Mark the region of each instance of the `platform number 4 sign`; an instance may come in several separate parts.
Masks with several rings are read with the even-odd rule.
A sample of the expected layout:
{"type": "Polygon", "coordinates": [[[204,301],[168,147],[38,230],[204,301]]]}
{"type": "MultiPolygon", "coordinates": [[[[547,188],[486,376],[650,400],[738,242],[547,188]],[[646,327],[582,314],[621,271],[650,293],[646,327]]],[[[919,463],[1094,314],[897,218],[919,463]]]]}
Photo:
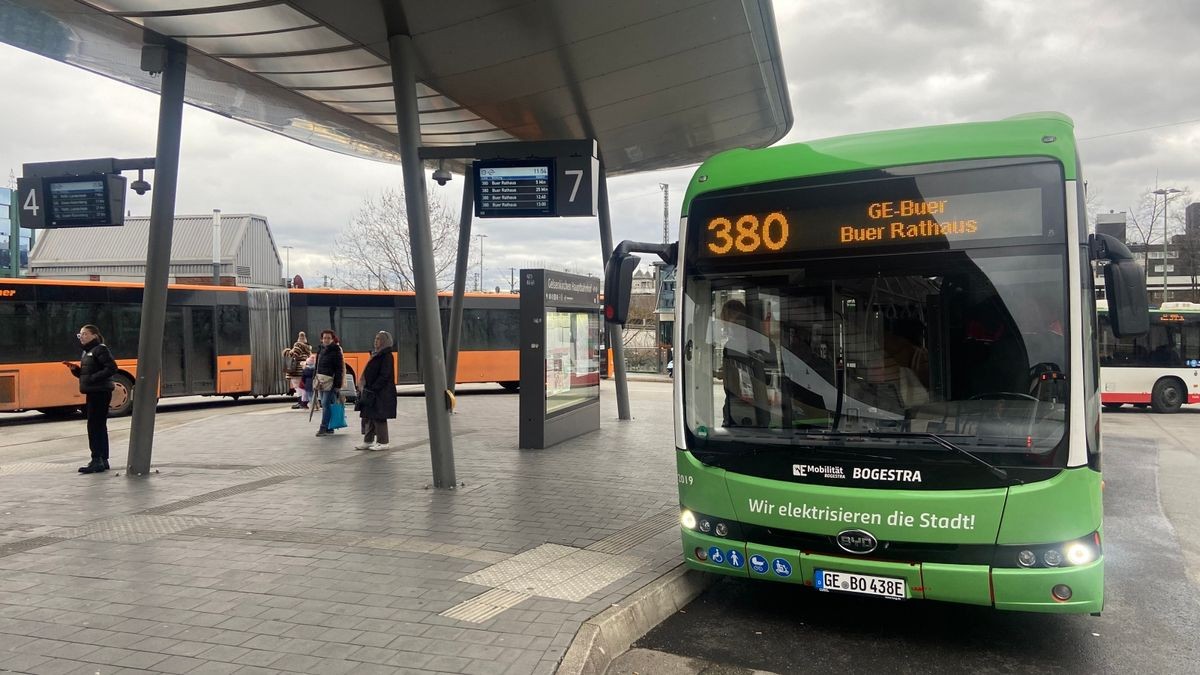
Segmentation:
{"type": "Polygon", "coordinates": [[[44,199],[41,178],[18,178],[18,187],[19,220],[21,228],[34,229],[45,228],[45,218],[44,199]]]}

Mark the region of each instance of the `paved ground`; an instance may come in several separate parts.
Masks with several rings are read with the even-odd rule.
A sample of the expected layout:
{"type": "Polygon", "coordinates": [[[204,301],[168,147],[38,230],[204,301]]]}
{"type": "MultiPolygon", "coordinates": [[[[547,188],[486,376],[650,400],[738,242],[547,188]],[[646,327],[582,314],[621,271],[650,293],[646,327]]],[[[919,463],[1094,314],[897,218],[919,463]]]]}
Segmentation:
{"type": "Polygon", "coordinates": [[[674,672],[687,673],[740,672],[721,663],[785,673],[814,672],[895,672],[1200,673],[1200,512],[1196,498],[1200,465],[1200,409],[1188,409],[1176,415],[1158,415],[1130,410],[1104,414],[1106,607],[1102,617],[1017,614],[941,603],[902,603],[824,594],[805,588],[726,578],[638,642],[639,649],[614,662],[609,674],[674,672]]]}
{"type": "MultiPolygon", "coordinates": [[[[660,381],[630,383],[635,422],[617,423],[611,384],[605,383],[601,431],[540,452],[517,450],[517,397],[496,389],[462,393],[453,425],[460,489],[454,492],[426,489],[431,476],[421,398],[402,396],[390,452],[366,453],[353,450],[355,435],[314,438],[316,423],[281,402],[184,406],[159,416],[152,477],[76,474],[86,454],[83,420],[49,421],[37,417],[0,418],[0,670],[36,673],[270,673],[552,673],[580,624],[676,565],[678,552],[669,387],[660,381]]],[[[113,424],[114,456],[123,460],[128,419],[113,424]]]]}

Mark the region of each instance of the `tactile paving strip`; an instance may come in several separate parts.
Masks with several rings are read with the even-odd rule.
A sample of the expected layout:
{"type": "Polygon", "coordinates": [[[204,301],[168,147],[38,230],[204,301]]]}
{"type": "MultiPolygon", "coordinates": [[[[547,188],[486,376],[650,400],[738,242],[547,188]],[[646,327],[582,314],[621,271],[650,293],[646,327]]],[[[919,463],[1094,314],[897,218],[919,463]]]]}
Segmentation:
{"type": "Polygon", "coordinates": [[[139,513],[145,515],[162,515],[201,504],[252,491],[264,487],[294,479],[296,476],[289,475],[271,477],[210,492],[144,510],[139,513]]]}
{"type": "Polygon", "coordinates": [[[288,531],[230,527],[226,526],[219,527],[206,525],[192,528],[183,532],[187,535],[220,538],[310,544],[330,548],[352,547],[428,554],[462,559],[491,564],[511,557],[504,553],[445,543],[417,537],[378,537],[317,531],[288,531]]]}
{"type": "Polygon", "coordinates": [[[492,589],[476,597],[461,603],[441,613],[440,616],[473,623],[482,623],[513,607],[531,596],[525,594],[502,589],[492,589]]]}
{"type": "Polygon", "coordinates": [[[229,527],[217,527],[201,526],[185,531],[187,535],[234,539],[281,542],[311,544],[332,547],[344,547],[360,545],[361,537],[314,531],[290,531],[264,530],[229,527]]]}
{"type": "Polygon", "coordinates": [[[622,553],[648,540],[660,532],[678,523],[678,509],[670,509],[615,533],[587,547],[587,550],[605,553],[616,554],[622,553]]]}
{"type": "Polygon", "coordinates": [[[463,582],[505,589],[521,593],[578,602],[637,569],[644,562],[636,557],[614,555],[553,544],[545,544],[459,579],[463,582]]]}
{"type": "Polygon", "coordinates": [[[251,477],[288,476],[294,477],[305,476],[328,471],[332,469],[329,463],[284,463],[282,464],[264,465],[239,471],[236,475],[251,477]]]}
{"type": "Polygon", "coordinates": [[[0,545],[0,557],[7,556],[48,545],[65,541],[66,539],[59,537],[46,536],[32,538],[0,545]]]}
{"type": "Polygon", "coordinates": [[[65,464],[61,464],[38,462],[29,462],[27,463],[19,463],[0,465],[0,475],[10,475],[49,472],[66,472],[73,467],[65,464]]]}
{"type": "Polygon", "coordinates": [[[188,530],[209,520],[205,518],[185,516],[138,515],[136,514],[105,519],[79,527],[62,529],[53,534],[58,537],[117,543],[143,543],[159,537],[188,530]]]}

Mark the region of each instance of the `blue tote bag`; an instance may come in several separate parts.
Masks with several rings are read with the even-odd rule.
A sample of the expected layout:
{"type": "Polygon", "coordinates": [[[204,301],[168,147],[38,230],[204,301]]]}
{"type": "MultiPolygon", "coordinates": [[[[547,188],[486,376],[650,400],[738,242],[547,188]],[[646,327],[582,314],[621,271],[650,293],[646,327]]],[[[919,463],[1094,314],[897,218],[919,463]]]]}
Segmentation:
{"type": "Polygon", "coordinates": [[[330,411],[329,430],[344,428],[348,426],[345,413],[345,404],[339,400],[335,400],[330,406],[330,411]]]}

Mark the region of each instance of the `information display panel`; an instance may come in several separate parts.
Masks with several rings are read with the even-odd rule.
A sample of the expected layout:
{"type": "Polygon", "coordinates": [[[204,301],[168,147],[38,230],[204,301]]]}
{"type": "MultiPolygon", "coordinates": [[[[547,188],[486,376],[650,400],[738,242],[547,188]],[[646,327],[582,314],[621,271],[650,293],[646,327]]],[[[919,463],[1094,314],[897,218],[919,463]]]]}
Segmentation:
{"type": "Polygon", "coordinates": [[[539,269],[522,269],[521,273],[520,402],[520,448],[545,448],[572,437],[598,429],[600,405],[601,322],[599,302],[600,279],[539,269]]]}
{"type": "Polygon", "coordinates": [[[553,159],[528,159],[524,160],[480,160],[473,163],[475,199],[475,216],[482,218],[543,217],[557,216],[554,193],[555,163],[553,159]]]}
{"type": "Polygon", "coordinates": [[[828,185],[781,187],[696,198],[689,216],[691,254],[701,260],[735,260],[802,255],[812,251],[855,252],[867,248],[906,246],[936,249],[1062,242],[1063,203],[1061,167],[1051,162],[1033,163],[867,180],[828,185]]]}
{"type": "Polygon", "coordinates": [[[21,227],[30,229],[119,226],[124,224],[126,179],[118,174],[85,174],[68,176],[22,177],[18,180],[18,209],[21,227]]]}
{"type": "Polygon", "coordinates": [[[47,224],[51,227],[65,227],[89,225],[110,222],[108,184],[105,176],[54,178],[43,181],[47,192],[47,224]]]}

